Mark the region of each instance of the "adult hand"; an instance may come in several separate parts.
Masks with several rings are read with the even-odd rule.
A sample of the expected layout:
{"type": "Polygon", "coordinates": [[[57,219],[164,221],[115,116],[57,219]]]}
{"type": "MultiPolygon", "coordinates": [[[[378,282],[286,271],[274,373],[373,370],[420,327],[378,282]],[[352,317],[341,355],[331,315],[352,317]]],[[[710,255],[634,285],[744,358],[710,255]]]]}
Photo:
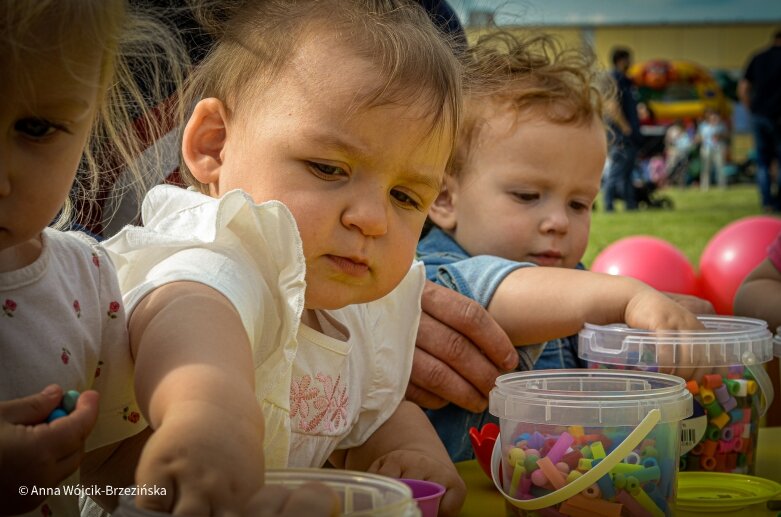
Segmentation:
{"type": "Polygon", "coordinates": [[[436,409],[450,402],[474,412],[483,411],[487,406],[487,396],[501,372],[514,369],[518,363],[518,355],[509,338],[483,307],[474,301],[454,291],[427,281],[421,299],[423,311],[418,332],[410,382],[406,394],[407,399],[425,408],[436,409]]]}

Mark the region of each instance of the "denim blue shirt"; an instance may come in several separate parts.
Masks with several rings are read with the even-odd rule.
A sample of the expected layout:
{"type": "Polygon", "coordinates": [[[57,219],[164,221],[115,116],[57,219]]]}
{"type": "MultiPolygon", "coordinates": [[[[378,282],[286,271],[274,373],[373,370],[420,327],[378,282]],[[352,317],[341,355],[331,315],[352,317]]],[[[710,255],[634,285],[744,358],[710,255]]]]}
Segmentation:
{"type": "MultiPolygon", "coordinates": [[[[476,301],[486,308],[497,288],[511,272],[523,267],[537,267],[533,263],[517,262],[499,257],[485,255],[471,256],[446,233],[435,227],[417,244],[418,259],[424,262],[428,280],[452,289],[476,301]]],[[[480,428],[487,422],[499,422],[487,410],[481,413],[473,413],[452,403],[440,409],[426,412],[454,462],[474,458],[468,433],[470,426],[480,428]]],[[[569,336],[542,344],[517,347],[519,358],[518,370],[565,368],[575,368],[581,366],[577,357],[577,336],[569,336]]]]}

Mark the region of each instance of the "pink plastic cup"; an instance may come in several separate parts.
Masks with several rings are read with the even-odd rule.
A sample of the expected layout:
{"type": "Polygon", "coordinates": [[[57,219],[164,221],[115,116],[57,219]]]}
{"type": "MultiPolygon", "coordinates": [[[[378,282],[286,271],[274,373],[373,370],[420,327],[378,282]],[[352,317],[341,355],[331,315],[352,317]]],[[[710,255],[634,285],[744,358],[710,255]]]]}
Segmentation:
{"type": "Polygon", "coordinates": [[[413,498],[417,503],[423,517],[437,517],[439,508],[440,502],[446,490],[445,487],[435,482],[415,479],[398,479],[402,482],[409,486],[412,492],[413,498]]]}

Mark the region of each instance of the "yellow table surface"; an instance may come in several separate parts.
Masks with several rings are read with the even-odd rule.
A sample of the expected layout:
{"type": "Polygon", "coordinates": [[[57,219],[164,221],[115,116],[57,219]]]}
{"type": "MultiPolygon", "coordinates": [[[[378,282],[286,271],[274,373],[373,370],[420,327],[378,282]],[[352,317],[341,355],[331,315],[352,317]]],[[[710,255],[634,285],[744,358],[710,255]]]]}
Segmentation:
{"type": "MultiPolygon", "coordinates": [[[[505,516],[505,511],[504,499],[495,488],[492,482],[483,472],[475,460],[456,463],[457,469],[467,485],[467,497],[460,515],[466,517],[505,516]]],[[[771,427],[769,428],[760,428],[759,432],[756,471],[756,475],[781,483],[781,427],[771,427]]],[[[739,512],[724,513],[719,515],[740,516],[775,517],[781,514],[778,510],[774,511],[767,510],[764,503],[743,509],[739,512]]],[[[704,513],[684,512],[680,511],[675,515],[693,517],[707,515],[704,513]]]]}

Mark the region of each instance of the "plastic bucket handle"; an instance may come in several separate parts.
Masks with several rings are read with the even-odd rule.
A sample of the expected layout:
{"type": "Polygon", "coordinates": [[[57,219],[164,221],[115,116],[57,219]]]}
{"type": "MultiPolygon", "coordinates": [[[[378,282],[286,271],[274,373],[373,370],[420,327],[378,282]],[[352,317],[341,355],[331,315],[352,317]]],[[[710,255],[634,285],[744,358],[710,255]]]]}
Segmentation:
{"type": "Polygon", "coordinates": [[[497,489],[514,506],[524,510],[536,510],[556,505],[576,495],[598,481],[603,476],[607,474],[642,442],[661,419],[661,413],[659,409],[652,409],[631,433],[609,454],[594,467],[572,482],[546,495],[532,499],[517,499],[505,493],[500,483],[499,467],[502,457],[500,436],[498,437],[493,450],[491,462],[492,478],[497,489]]]}
{"type": "Polygon", "coordinates": [[[757,361],[754,353],[750,351],[743,352],[741,359],[744,365],[752,375],[760,388],[761,394],[759,412],[760,416],[764,416],[772,403],[774,398],[774,391],[771,379],[762,364],[757,361]]]}

